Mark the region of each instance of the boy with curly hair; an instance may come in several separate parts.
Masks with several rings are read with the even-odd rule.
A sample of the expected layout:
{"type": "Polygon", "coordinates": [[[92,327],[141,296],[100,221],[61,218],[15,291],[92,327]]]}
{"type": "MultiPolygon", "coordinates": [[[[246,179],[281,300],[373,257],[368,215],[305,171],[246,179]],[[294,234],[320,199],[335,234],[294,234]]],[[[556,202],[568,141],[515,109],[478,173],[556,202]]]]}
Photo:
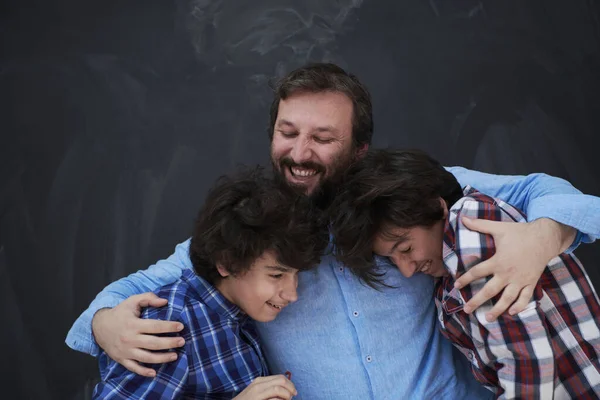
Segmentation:
{"type": "Polygon", "coordinates": [[[101,352],[99,359],[102,380],[94,390],[94,399],[122,398],[131,399],[161,398],[242,399],[288,399],[297,394],[293,383],[283,375],[270,376],[252,320],[266,322],[274,320],[283,308],[297,300],[298,273],[317,265],[328,243],[327,228],[306,199],[264,175],[261,169],[257,168],[232,176],[222,177],[209,193],[196,221],[189,253],[195,270],[186,271],[178,281],[162,287],[155,292],[159,297],[168,299],[168,306],[145,309],[141,318],[177,321],[183,325],[181,335],[186,344],[178,349],[175,361],[154,366],[155,377],[144,377],[131,372],[101,352]]]}

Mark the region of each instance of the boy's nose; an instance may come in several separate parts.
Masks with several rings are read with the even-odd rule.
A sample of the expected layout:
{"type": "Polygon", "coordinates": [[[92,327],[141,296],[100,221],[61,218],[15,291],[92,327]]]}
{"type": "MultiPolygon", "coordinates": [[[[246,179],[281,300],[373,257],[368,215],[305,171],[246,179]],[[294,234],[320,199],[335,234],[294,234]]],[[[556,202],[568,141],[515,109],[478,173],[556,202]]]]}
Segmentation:
{"type": "Polygon", "coordinates": [[[390,257],[391,261],[396,265],[404,277],[409,278],[413,276],[415,272],[415,265],[409,260],[401,259],[403,258],[396,256],[392,256],[394,257],[390,257]]]}
{"type": "Polygon", "coordinates": [[[294,302],[298,300],[297,288],[298,284],[298,279],[296,275],[293,279],[291,279],[287,282],[280,295],[283,300],[290,302],[294,302]]]}
{"type": "Polygon", "coordinates": [[[291,303],[296,302],[298,299],[297,291],[295,287],[283,291],[281,294],[282,299],[291,303]]]}

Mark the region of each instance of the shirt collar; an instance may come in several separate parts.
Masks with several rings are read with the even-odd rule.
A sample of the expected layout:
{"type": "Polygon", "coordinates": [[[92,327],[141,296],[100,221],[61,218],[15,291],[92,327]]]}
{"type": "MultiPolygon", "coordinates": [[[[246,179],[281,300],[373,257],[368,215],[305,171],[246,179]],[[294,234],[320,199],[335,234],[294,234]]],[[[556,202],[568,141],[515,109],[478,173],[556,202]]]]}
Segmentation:
{"type": "MultiPolygon", "coordinates": [[[[451,256],[455,253],[456,235],[455,228],[457,224],[455,220],[457,217],[453,209],[453,205],[449,207],[448,215],[445,221],[444,229],[443,242],[443,258],[444,262],[451,259],[451,256]]],[[[477,193],[477,190],[470,186],[471,185],[466,185],[463,189],[463,197],[469,196],[470,194],[477,193]]],[[[448,266],[453,276],[456,272],[456,269],[452,265],[448,266]]]]}
{"type": "Polygon", "coordinates": [[[207,281],[198,275],[192,270],[186,270],[182,276],[182,280],[187,281],[191,288],[195,291],[197,295],[208,308],[216,312],[225,318],[234,320],[243,323],[248,317],[239,307],[231,302],[212,285],[207,281]]]}
{"type": "MultiPolygon", "coordinates": [[[[445,222],[443,240],[443,262],[450,275],[442,278],[441,287],[443,291],[441,294],[441,300],[442,306],[447,314],[451,314],[463,309],[464,301],[461,292],[454,287],[454,283],[458,268],[458,256],[456,253],[456,235],[455,228],[457,225],[455,220],[457,217],[453,212],[452,207],[450,207],[448,216],[445,222]]],[[[467,196],[478,191],[467,184],[463,189],[463,196],[467,196]]]]}

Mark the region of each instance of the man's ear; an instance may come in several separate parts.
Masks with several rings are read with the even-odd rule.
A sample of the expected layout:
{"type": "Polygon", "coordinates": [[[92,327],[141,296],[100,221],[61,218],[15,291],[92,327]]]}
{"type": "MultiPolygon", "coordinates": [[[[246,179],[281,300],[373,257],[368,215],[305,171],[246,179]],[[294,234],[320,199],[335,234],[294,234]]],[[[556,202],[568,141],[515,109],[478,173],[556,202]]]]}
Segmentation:
{"type": "Polygon", "coordinates": [[[230,275],[230,272],[224,267],[220,264],[217,264],[217,269],[220,275],[224,278],[230,275]]]}
{"type": "Polygon", "coordinates": [[[369,148],[369,144],[363,144],[357,148],[355,153],[355,157],[357,160],[363,157],[367,152],[369,148]]]}

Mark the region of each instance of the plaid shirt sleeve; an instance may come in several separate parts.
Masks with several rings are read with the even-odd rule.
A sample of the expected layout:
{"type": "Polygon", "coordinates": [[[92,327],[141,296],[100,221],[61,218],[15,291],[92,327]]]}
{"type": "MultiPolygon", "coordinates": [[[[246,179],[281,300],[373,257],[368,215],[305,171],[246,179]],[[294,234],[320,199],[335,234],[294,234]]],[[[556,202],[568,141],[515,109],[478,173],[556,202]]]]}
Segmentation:
{"type": "MultiPolygon", "coordinates": [[[[143,399],[181,399],[185,393],[189,369],[188,354],[189,350],[187,341],[183,348],[175,349],[178,357],[176,361],[160,364],[147,364],[147,366],[155,369],[157,375],[153,378],[141,376],[129,371],[117,362],[109,358],[105,352],[101,352],[99,358],[101,381],[96,387],[93,394],[93,399],[128,399],[132,400],[143,399]]],[[[179,321],[188,326],[186,319],[187,312],[176,312],[170,307],[167,306],[152,310],[152,318],[164,320],[179,321]]]]}
{"type": "MultiPolygon", "coordinates": [[[[504,314],[493,322],[488,322],[485,318],[486,313],[490,311],[498,296],[478,308],[468,319],[468,323],[462,326],[466,335],[470,336],[479,359],[489,368],[496,371],[498,382],[497,398],[512,398],[545,399],[553,398],[554,360],[552,345],[546,331],[542,314],[535,301],[543,295],[539,283],[535,290],[534,299],[524,311],[514,316],[504,314]]],[[[493,238],[489,235],[469,230],[462,224],[461,217],[477,218],[495,221],[526,222],[525,218],[509,205],[485,196],[464,197],[451,211],[449,224],[455,235],[456,270],[457,277],[479,263],[492,257],[496,251],[493,238]]],[[[480,279],[460,290],[464,303],[468,302],[485,284],[490,278],[480,279]]]]}

